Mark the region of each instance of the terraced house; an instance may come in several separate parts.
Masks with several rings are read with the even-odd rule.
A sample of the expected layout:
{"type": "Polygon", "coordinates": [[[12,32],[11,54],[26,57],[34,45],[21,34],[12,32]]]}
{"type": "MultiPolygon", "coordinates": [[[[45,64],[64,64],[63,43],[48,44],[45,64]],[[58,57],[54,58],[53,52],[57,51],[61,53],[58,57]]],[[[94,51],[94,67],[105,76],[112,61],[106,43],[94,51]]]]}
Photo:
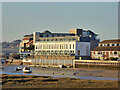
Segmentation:
{"type": "Polygon", "coordinates": [[[115,39],[113,40],[105,40],[99,43],[99,46],[95,48],[95,49],[91,51],[91,58],[96,59],[115,59],[113,60],[118,59],[120,58],[120,39],[115,39]]]}

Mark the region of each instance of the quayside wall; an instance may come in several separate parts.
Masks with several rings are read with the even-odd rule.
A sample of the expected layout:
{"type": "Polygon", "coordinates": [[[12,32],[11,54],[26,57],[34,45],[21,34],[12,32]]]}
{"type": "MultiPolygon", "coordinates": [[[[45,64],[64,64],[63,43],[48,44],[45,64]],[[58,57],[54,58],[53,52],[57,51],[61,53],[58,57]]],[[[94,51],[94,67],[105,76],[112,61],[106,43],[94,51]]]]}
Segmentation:
{"type": "Polygon", "coordinates": [[[73,60],[69,60],[63,59],[64,60],[54,59],[31,59],[32,66],[33,65],[60,65],[69,66],[73,66],[73,60]]]}

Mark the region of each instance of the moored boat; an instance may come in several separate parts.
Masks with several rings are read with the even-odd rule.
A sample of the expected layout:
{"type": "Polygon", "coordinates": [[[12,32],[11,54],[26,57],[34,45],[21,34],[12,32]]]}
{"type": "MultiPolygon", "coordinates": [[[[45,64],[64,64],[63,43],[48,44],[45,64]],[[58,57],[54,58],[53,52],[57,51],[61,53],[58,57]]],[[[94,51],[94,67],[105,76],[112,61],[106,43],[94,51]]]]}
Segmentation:
{"type": "Polygon", "coordinates": [[[32,71],[30,67],[24,67],[23,70],[24,73],[32,73],[32,71]]]}
{"type": "Polygon", "coordinates": [[[22,67],[18,67],[17,66],[16,71],[18,71],[22,70],[22,67]]]}

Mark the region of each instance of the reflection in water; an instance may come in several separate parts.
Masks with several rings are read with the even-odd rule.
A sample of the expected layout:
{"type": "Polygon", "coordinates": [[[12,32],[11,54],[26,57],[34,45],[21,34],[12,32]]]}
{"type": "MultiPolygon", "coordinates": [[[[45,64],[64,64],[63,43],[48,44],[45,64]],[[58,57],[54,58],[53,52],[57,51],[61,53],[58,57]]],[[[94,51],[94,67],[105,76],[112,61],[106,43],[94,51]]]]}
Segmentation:
{"type": "MultiPolygon", "coordinates": [[[[64,75],[63,75],[59,73],[63,73],[62,69],[60,69],[54,68],[53,70],[48,68],[33,67],[31,67],[32,71],[32,73],[23,73],[22,69],[21,71],[16,71],[16,68],[22,65],[4,65],[4,67],[3,65],[4,69],[2,69],[2,73],[0,70],[0,74],[4,73],[4,74],[19,75],[30,75],[45,76],[60,77],[69,77],[73,78],[86,79],[102,80],[118,80],[118,78],[113,78],[99,77],[95,77],[85,76],[73,75],[73,71],[72,73],[70,69],[70,73],[68,70],[69,73],[65,72],[67,73],[64,75]],[[53,74],[53,71],[55,71],[55,74],[53,74]]],[[[23,66],[21,67],[26,67],[24,66],[23,66]]]]}

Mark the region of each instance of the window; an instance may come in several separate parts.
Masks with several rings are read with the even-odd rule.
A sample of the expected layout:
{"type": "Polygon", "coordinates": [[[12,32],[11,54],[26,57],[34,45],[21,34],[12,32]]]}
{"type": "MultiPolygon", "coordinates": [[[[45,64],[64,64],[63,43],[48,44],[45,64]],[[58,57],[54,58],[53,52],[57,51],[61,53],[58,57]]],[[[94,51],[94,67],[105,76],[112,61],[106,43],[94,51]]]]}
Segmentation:
{"type": "Polygon", "coordinates": [[[114,44],[111,45],[114,46],[114,44]]]}
{"type": "Polygon", "coordinates": [[[53,39],[50,40],[53,41],[53,39]]]}
{"type": "Polygon", "coordinates": [[[57,41],[57,39],[54,40],[57,41]]]}
{"type": "Polygon", "coordinates": [[[116,45],[119,46],[119,44],[116,45]]]}
{"type": "Polygon", "coordinates": [[[72,53],[72,51],[69,52],[72,53]]]}
{"type": "Polygon", "coordinates": [[[117,54],[117,52],[114,52],[114,54],[117,54]]]}
{"type": "Polygon", "coordinates": [[[70,50],[71,48],[71,43],[70,45],[70,50]]]}
{"type": "Polygon", "coordinates": [[[73,45],[73,50],[74,48],[74,43],[73,45]]]}
{"type": "Polygon", "coordinates": [[[61,43],[60,45],[60,50],[61,48],[61,43]]]}
{"type": "Polygon", "coordinates": [[[98,54],[102,54],[102,52],[98,52],[98,54]]]}
{"type": "Polygon", "coordinates": [[[106,45],[109,46],[109,44],[106,45]]]}
{"type": "Polygon", "coordinates": [[[54,35],[51,36],[54,37],[54,35]]]}
{"type": "Polygon", "coordinates": [[[43,35],[40,35],[40,37],[43,37],[43,35]]]}
{"type": "Polygon", "coordinates": [[[49,37],[49,35],[46,36],[49,37]]]}
{"type": "Polygon", "coordinates": [[[62,43],[62,48],[63,50],[64,46],[62,43]]]}
{"type": "Polygon", "coordinates": [[[71,40],[75,40],[77,39],[73,39],[71,40]]]}
{"type": "Polygon", "coordinates": [[[66,49],[68,49],[68,44],[66,44],[66,49]]]}

